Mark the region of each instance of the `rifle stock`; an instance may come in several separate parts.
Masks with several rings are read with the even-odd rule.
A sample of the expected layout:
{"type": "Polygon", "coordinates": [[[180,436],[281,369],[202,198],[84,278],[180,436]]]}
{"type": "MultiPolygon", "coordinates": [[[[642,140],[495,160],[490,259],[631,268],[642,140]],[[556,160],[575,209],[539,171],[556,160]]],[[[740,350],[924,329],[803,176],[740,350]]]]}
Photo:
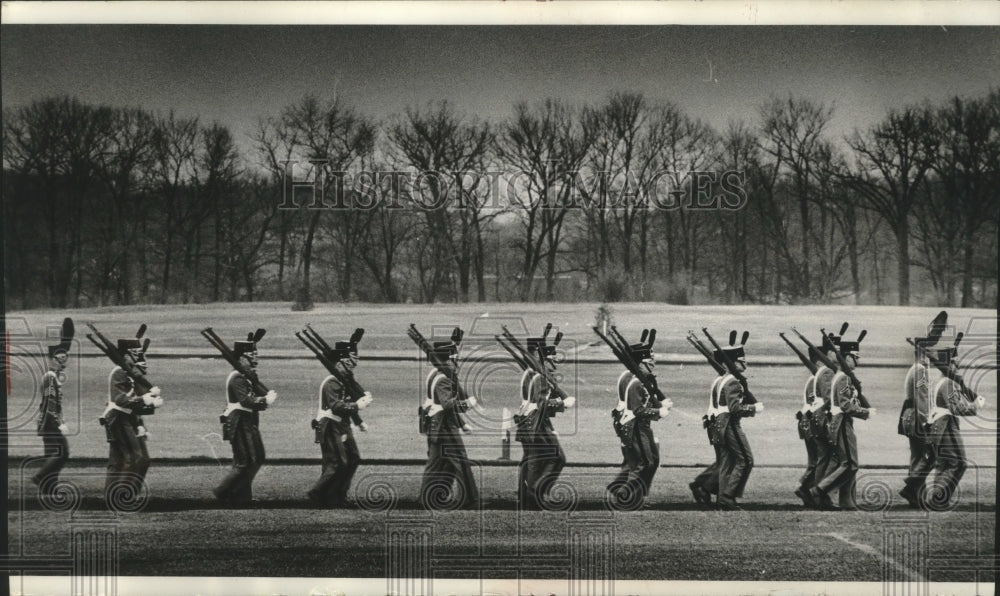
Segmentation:
{"type": "MultiPolygon", "coordinates": [[[[862,387],[860,381],[848,365],[845,358],[838,348],[837,350],[834,350],[836,358],[842,372],[847,375],[858,394],[858,402],[865,408],[871,408],[871,406],[867,399],[862,392],[862,387]]],[[[826,336],[825,328],[820,331],[826,336]]]]}
{"type": "Polygon", "coordinates": [[[706,358],[707,362],[720,376],[724,374],[726,369],[722,365],[718,363],[704,345],[693,336],[693,333],[690,332],[686,339],[702,356],[706,358]]]}
{"type": "Polygon", "coordinates": [[[779,332],[779,335],[798,357],[803,364],[813,374],[817,373],[818,367],[791,342],[783,333],[779,332]]]}
{"type": "Polygon", "coordinates": [[[522,358],[534,371],[542,376],[549,385],[552,393],[562,400],[569,396],[558,384],[552,374],[545,368],[544,363],[537,361],[532,354],[526,350],[504,325],[501,325],[505,339],[520,353],[522,358]]]}
{"type": "Polygon", "coordinates": [[[918,345],[909,338],[905,338],[907,342],[914,346],[915,351],[922,352],[935,367],[945,376],[954,382],[958,384],[967,400],[972,401],[976,401],[977,395],[971,388],[966,386],[963,378],[955,372],[951,371],[950,367],[943,362],[938,360],[930,354],[930,351],[918,345]]]}
{"type": "Polygon", "coordinates": [[[338,369],[333,361],[328,358],[326,353],[319,346],[315,344],[298,332],[294,335],[312,351],[317,358],[334,378],[342,385],[352,401],[356,401],[364,395],[364,391],[352,376],[348,379],[342,370],[338,369]]]}
{"type": "Polygon", "coordinates": [[[255,392],[261,395],[268,393],[269,389],[260,381],[255,371],[243,366],[238,357],[214,331],[210,326],[202,330],[201,334],[221,353],[223,357],[233,368],[247,379],[253,387],[255,392]]]}
{"type": "Polygon", "coordinates": [[[757,403],[756,398],[749,389],[747,379],[741,372],[737,370],[735,364],[729,356],[714,339],[708,331],[707,328],[703,328],[702,331],[710,342],[722,356],[724,360],[724,364],[727,370],[742,386],[745,392],[744,401],[748,404],[752,404],[757,403]]]}
{"type": "Polygon", "coordinates": [[[658,387],[655,376],[643,370],[636,364],[627,350],[623,350],[595,326],[591,327],[597,335],[608,344],[612,351],[622,364],[642,383],[644,388],[654,397],[662,403],[666,402],[666,398],[658,387]]]}
{"type": "Polygon", "coordinates": [[[137,370],[132,364],[128,363],[115,344],[111,343],[92,323],[85,323],[101,341],[99,343],[90,333],[85,336],[93,343],[117,366],[121,368],[132,380],[138,390],[137,394],[144,394],[150,391],[153,385],[144,374],[137,370]]]}

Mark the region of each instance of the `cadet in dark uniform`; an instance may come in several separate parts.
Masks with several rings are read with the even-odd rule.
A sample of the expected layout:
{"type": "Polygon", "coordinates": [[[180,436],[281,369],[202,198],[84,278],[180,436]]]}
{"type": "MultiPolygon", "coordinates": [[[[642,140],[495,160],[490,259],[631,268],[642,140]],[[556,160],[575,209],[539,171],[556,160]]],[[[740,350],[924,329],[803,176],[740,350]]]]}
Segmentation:
{"type": "Polygon", "coordinates": [[[945,510],[952,506],[952,500],[959,483],[968,467],[968,463],[960,431],[958,417],[976,415],[979,408],[985,407],[984,396],[977,396],[972,400],[963,389],[964,382],[958,383],[957,347],[962,337],[960,333],[953,347],[936,351],[935,360],[947,366],[947,373],[935,383],[933,390],[934,404],[928,416],[929,428],[927,442],[929,447],[937,453],[934,465],[934,477],[929,491],[925,491],[924,506],[931,510],[945,510]]]}
{"type": "MultiPolygon", "coordinates": [[[[535,407],[534,429],[532,444],[532,452],[525,465],[524,479],[526,490],[525,508],[533,509],[544,508],[551,487],[556,481],[566,462],[566,457],[559,443],[557,434],[553,427],[551,420],[556,414],[574,406],[575,398],[569,395],[565,399],[553,397],[551,388],[542,374],[533,372],[529,377],[522,376],[522,380],[527,379],[528,383],[526,391],[530,401],[535,407]]],[[[556,351],[556,345],[546,345],[544,338],[528,338],[527,342],[528,348],[548,371],[555,372],[555,365],[552,359],[556,351]]]]}
{"type": "Polygon", "coordinates": [[[68,428],[63,419],[62,412],[62,386],[65,381],[64,371],[69,357],[69,351],[74,334],[74,326],[70,317],[63,321],[61,340],[58,344],[48,347],[48,369],[42,378],[41,399],[37,424],[37,434],[42,438],[45,458],[40,469],[31,478],[32,482],[39,487],[41,494],[50,494],[58,482],[59,476],[69,457],[69,449],[66,435],[68,428]]]}
{"type": "MultiPolygon", "coordinates": [[[[803,404],[797,414],[799,435],[805,444],[807,456],[807,466],[799,481],[799,485],[794,494],[803,500],[804,505],[811,508],[818,506],[812,500],[809,490],[815,486],[817,479],[816,471],[819,464],[823,438],[815,435],[814,430],[816,426],[815,418],[825,418],[827,405],[822,398],[818,398],[816,390],[817,379],[820,369],[829,370],[819,364],[816,372],[808,378],[803,389],[803,404]]],[[[818,364],[818,353],[810,346],[808,353],[810,361],[814,364],[818,364]]],[[[820,423],[825,425],[825,420],[820,419],[820,423]]]]}
{"type": "MultiPolygon", "coordinates": [[[[322,474],[307,494],[310,500],[326,506],[346,506],[348,491],[361,459],[359,450],[351,428],[351,419],[357,419],[358,412],[366,408],[374,400],[368,391],[356,401],[351,401],[345,387],[332,373],[321,384],[319,392],[319,406],[316,418],[316,442],[320,443],[322,456],[322,474]]],[[[332,356],[335,360],[334,365],[340,369],[343,375],[350,375],[358,362],[357,342],[336,342],[332,356]]],[[[365,423],[359,421],[359,428],[365,423]]]]}
{"type": "Polygon", "coordinates": [[[476,399],[473,395],[464,400],[459,392],[458,375],[458,344],[452,341],[433,342],[433,350],[439,358],[450,362],[449,374],[439,373],[432,378],[426,399],[421,409],[421,414],[425,419],[422,425],[426,430],[428,445],[428,459],[424,471],[421,488],[421,500],[425,508],[431,509],[446,508],[450,502],[461,508],[475,508],[480,500],[471,465],[461,435],[461,422],[458,415],[477,405],[476,399]]]}
{"type": "MultiPolygon", "coordinates": [[[[627,436],[631,434],[630,449],[630,467],[626,482],[619,489],[615,496],[619,504],[640,496],[644,503],[648,496],[652,481],[659,466],[660,457],[659,442],[652,431],[651,422],[666,417],[672,404],[669,400],[664,404],[649,393],[638,378],[632,376],[625,389],[626,409],[621,418],[622,433],[627,436]]],[[[650,344],[641,343],[630,346],[631,358],[652,374],[655,368],[655,363],[650,344]]]]}
{"type": "MultiPolygon", "coordinates": [[[[810,490],[805,493],[804,503],[812,507],[822,509],[831,509],[835,507],[827,494],[821,492],[819,501],[815,501],[815,493],[811,490],[830,472],[837,467],[836,448],[830,433],[829,421],[831,416],[832,393],[833,381],[836,371],[826,366],[821,360],[817,364],[818,368],[814,376],[814,391],[816,396],[810,419],[810,428],[816,450],[816,464],[810,490]]],[[[834,350],[839,349],[840,336],[831,334],[822,338],[821,349],[827,360],[836,360],[834,350]]]]}
{"type": "MultiPolygon", "coordinates": [[[[222,416],[224,439],[231,443],[233,454],[233,467],[213,493],[223,503],[234,506],[244,506],[252,503],[252,481],[264,462],[265,452],[259,429],[259,413],[277,400],[277,393],[272,390],[262,394],[244,374],[233,370],[226,381],[227,401],[228,405],[222,416]]],[[[249,333],[247,341],[235,341],[233,352],[240,358],[242,364],[248,371],[256,371],[258,360],[257,344],[264,335],[264,329],[258,329],[257,334],[249,333]]]]}
{"type": "MultiPolygon", "coordinates": [[[[863,408],[858,402],[857,393],[848,375],[842,370],[838,370],[832,381],[831,394],[830,419],[828,423],[829,433],[835,451],[824,476],[810,491],[810,496],[825,509],[836,509],[853,510],[857,508],[855,497],[856,477],[859,468],[857,442],[853,427],[853,418],[867,419],[875,413],[875,408],[863,408]],[[839,507],[833,507],[828,495],[835,490],[839,491],[839,507]]],[[[859,357],[859,341],[841,341],[838,348],[844,356],[847,364],[851,369],[856,368],[859,357]]]]}
{"type": "MultiPolygon", "coordinates": [[[[907,502],[911,508],[919,507],[919,497],[925,485],[927,477],[934,468],[935,458],[934,450],[929,448],[926,442],[927,436],[925,427],[931,409],[930,380],[930,372],[921,354],[921,359],[913,364],[907,372],[904,383],[905,399],[901,410],[896,432],[908,438],[910,454],[907,476],[904,481],[904,487],[899,493],[907,502]]],[[[923,338],[916,340],[921,343],[923,338]]]]}
{"type": "MultiPolygon", "coordinates": [[[[145,394],[137,396],[134,380],[120,367],[116,366],[109,375],[109,400],[102,417],[109,446],[109,459],[105,487],[106,492],[121,482],[135,490],[139,490],[149,466],[149,455],[143,440],[137,434],[140,428],[145,431],[137,421],[141,422],[140,415],[163,405],[160,389],[154,386],[145,394]]],[[[146,375],[147,364],[140,338],[118,339],[117,349],[139,373],[146,375]]],[[[140,337],[145,328],[140,328],[140,337]]]]}
{"type": "Polygon", "coordinates": [[[635,464],[632,449],[632,440],[631,425],[627,434],[623,432],[622,421],[624,417],[627,423],[635,418],[627,409],[626,390],[633,377],[632,373],[626,369],[619,377],[616,385],[618,400],[615,407],[611,412],[613,429],[619,441],[623,458],[619,473],[609,484],[606,489],[612,496],[625,485],[628,479],[629,472],[635,464]]]}
{"type": "MultiPolygon", "coordinates": [[[[526,368],[522,373],[519,384],[521,400],[519,411],[512,417],[515,424],[515,440],[521,444],[522,450],[522,457],[518,469],[518,492],[517,497],[519,505],[523,509],[533,508],[534,504],[529,494],[528,479],[532,476],[529,467],[533,465],[535,454],[535,444],[537,439],[535,431],[539,414],[537,403],[533,401],[530,390],[532,381],[536,373],[531,368],[526,368]]],[[[428,396],[431,388],[428,384],[428,396]]]]}
{"type": "MultiPolygon", "coordinates": [[[[736,499],[742,497],[747,482],[754,463],[752,451],[740,423],[741,418],[750,417],[763,410],[763,403],[743,404],[745,393],[742,383],[731,374],[726,374],[719,383],[719,408],[723,409],[722,417],[729,417],[725,422],[719,460],[719,493],[717,505],[722,510],[739,510],[736,499]]],[[[735,365],[740,373],[746,370],[745,350],[742,344],[738,346],[732,345],[722,348],[735,365]]],[[[716,351],[715,356],[717,361],[724,361],[722,354],[716,351]]]]}
{"type": "Polygon", "coordinates": [[[724,421],[719,417],[724,413],[729,414],[719,407],[719,387],[726,375],[722,375],[715,378],[711,385],[707,412],[704,418],[704,425],[706,429],[710,445],[713,447],[715,460],[699,474],[695,478],[689,485],[696,502],[706,505],[712,505],[712,495],[719,495],[719,473],[724,427],[724,421]]]}

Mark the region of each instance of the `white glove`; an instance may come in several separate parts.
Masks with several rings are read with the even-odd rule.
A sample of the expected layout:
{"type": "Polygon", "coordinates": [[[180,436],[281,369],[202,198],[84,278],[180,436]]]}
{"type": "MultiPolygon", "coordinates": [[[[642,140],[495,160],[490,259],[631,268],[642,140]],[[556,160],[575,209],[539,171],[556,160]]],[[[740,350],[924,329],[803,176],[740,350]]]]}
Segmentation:
{"type": "Polygon", "coordinates": [[[874,417],[877,413],[877,409],[873,407],[871,409],[870,407],[868,411],[869,415],[869,418],[874,417]]]}
{"type": "Polygon", "coordinates": [[[163,398],[158,396],[154,396],[152,402],[151,406],[152,405],[157,408],[163,406],[164,402],[163,398]]]}
{"type": "Polygon", "coordinates": [[[755,404],[755,409],[758,413],[764,410],[764,404],[759,402],[755,404]]]}
{"type": "Polygon", "coordinates": [[[669,409],[673,407],[675,405],[674,404],[672,400],[673,399],[667,398],[665,402],[663,402],[663,406],[669,409]]]}
{"type": "Polygon", "coordinates": [[[139,437],[147,436],[148,434],[144,426],[138,426],[136,430],[136,436],[139,437]]]}
{"type": "Polygon", "coordinates": [[[161,393],[161,389],[157,386],[155,386],[150,389],[149,394],[150,394],[155,397],[159,396],[161,393]]]}
{"type": "Polygon", "coordinates": [[[265,396],[265,400],[268,405],[272,405],[276,400],[278,396],[274,390],[270,390],[265,396]]]}
{"type": "Polygon", "coordinates": [[[68,426],[64,423],[59,425],[58,430],[64,435],[68,433],[68,426]]]}
{"type": "Polygon", "coordinates": [[[621,412],[625,411],[626,407],[626,403],[623,401],[619,400],[615,408],[615,410],[621,412]]]}
{"type": "Polygon", "coordinates": [[[359,410],[365,409],[369,405],[372,403],[373,399],[370,394],[366,393],[356,402],[359,410]]]}
{"type": "Polygon", "coordinates": [[[366,398],[373,399],[371,392],[367,391],[365,391],[362,396],[362,398],[366,398]]]}
{"type": "Polygon", "coordinates": [[[661,418],[666,417],[669,413],[670,408],[668,407],[663,407],[659,408],[659,415],[661,418]]]}
{"type": "Polygon", "coordinates": [[[422,409],[426,410],[430,408],[434,403],[432,399],[428,398],[426,399],[425,399],[421,406],[422,409]]]}
{"type": "Polygon", "coordinates": [[[986,403],[985,397],[981,396],[977,396],[976,400],[975,401],[976,405],[980,408],[985,407],[986,403]]]}
{"type": "Polygon", "coordinates": [[[478,403],[476,397],[474,396],[469,396],[467,400],[468,404],[468,406],[472,408],[476,408],[478,403]]]}
{"type": "Polygon", "coordinates": [[[366,432],[368,431],[368,427],[366,423],[362,421],[358,427],[361,432],[366,432]]]}
{"type": "Polygon", "coordinates": [[[466,424],[461,427],[462,432],[467,433],[467,434],[472,432],[472,428],[468,425],[466,424]]]}
{"type": "Polygon", "coordinates": [[[574,407],[576,402],[576,398],[573,396],[567,396],[564,400],[563,398],[563,404],[566,409],[574,407]]]}
{"type": "Polygon", "coordinates": [[[427,411],[427,416],[433,416],[442,411],[443,411],[443,407],[438,404],[432,404],[427,411]]]}
{"type": "Polygon", "coordinates": [[[141,396],[143,403],[148,406],[154,405],[156,399],[150,392],[141,396]]]}

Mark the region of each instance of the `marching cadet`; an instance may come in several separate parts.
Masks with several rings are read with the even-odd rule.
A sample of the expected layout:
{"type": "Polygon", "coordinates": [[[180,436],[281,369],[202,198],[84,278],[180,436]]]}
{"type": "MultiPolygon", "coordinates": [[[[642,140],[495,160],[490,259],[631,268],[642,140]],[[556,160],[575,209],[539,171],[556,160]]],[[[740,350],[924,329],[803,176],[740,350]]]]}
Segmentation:
{"type": "MultiPolygon", "coordinates": [[[[754,463],[751,449],[740,424],[741,417],[751,417],[763,410],[763,403],[743,404],[745,393],[743,385],[733,374],[727,374],[719,383],[718,391],[719,397],[718,407],[725,410],[722,415],[724,425],[719,462],[719,494],[716,505],[722,510],[740,510],[736,500],[742,496],[754,463]]],[[[730,344],[715,352],[716,361],[722,362],[727,358],[733,362],[738,372],[742,373],[747,369],[744,345],[749,333],[744,333],[741,345],[734,345],[735,333],[730,334],[730,344]]]]}
{"type": "Polygon", "coordinates": [[[927,337],[917,338],[913,341],[915,358],[914,363],[907,372],[904,383],[904,393],[905,397],[900,413],[897,428],[897,433],[908,438],[910,457],[907,476],[904,481],[904,487],[899,492],[911,508],[919,507],[920,496],[927,479],[935,464],[935,451],[927,445],[926,426],[931,407],[930,382],[930,372],[928,365],[929,349],[939,341],[947,323],[947,311],[941,311],[928,327],[927,337]]]}
{"type": "Polygon", "coordinates": [[[958,421],[958,416],[975,416],[979,408],[985,407],[985,398],[974,394],[971,390],[967,389],[958,373],[957,348],[963,336],[959,332],[953,347],[936,351],[935,360],[944,368],[942,377],[935,383],[932,394],[935,400],[928,417],[928,432],[927,443],[930,449],[936,452],[933,481],[924,501],[924,506],[931,510],[939,511],[948,509],[958,485],[968,465],[958,421]]]}
{"type": "Polygon", "coordinates": [[[703,419],[710,445],[714,448],[715,460],[688,485],[696,502],[710,506],[712,502],[712,495],[719,495],[719,472],[725,424],[725,419],[722,417],[728,418],[728,411],[719,407],[719,386],[727,375],[722,375],[715,378],[711,384],[708,409],[703,419]]]}
{"type": "Polygon", "coordinates": [[[809,420],[810,424],[810,431],[816,451],[816,462],[809,490],[802,494],[796,493],[807,507],[830,510],[835,507],[828,495],[821,493],[818,502],[814,497],[813,490],[826,475],[837,467],[836,450],[828,423],[831,415],[832,393],[833,381],[836,371],[825,364],[836,359],[834,351],[838,349],[841,337],[831,333],[823,337],[820,344],[820,349],[825,357],[817,362],[817,370],[813,377],[813,389],[816,396],[809,420]]]}
{"type": "MultiPolygon", "coordinates": [[[[809,495],[824,509],[857,510],[855,497],[856,477],[859,468],[858,461],[857,442],[853,427],[853,418],[867,419],[876,413],[875,408],[864,408],[858,403],[857,392],[848,374],[843,370],[838,370],[833,378],[831,386],[830,418],[827,425],[830,439],[833,446],[830,462],[821,480],[809,491],[809,495]],[[828,494],[835,490],[839,491],[839,506],[834,506],[828,494]]],[[[865,334],[864,330],[857,341],[840,341],[838,348],[850,370],[855,368],[860,357],[859,350],[860,342],[865,334]]]]}
{"type": "MultiPolygon", "coordinates": [[[[520,386],[521,403],[518,411],[513,417],[516,428],[515,433],[515,440],[521,443],[522,449],[522,457],[518,469],[518,503],[522,509],[529,509],[532,505],[528,480],[532,475],[529,467],[533,465],[535,454],[536,433],[534,431],[539,413],[537,403],[532,400],[531,390],[531,383],[536,373],[530,368],[525,368],[521,375],[520,386]]],[[[437,372],[432,370],[432,374],[437,372]]]]}
{"type": "MultiPolygon", "coordinates": [[[[620,442],[623,459],[619,473],[607,486],[607,491],[613,495],[624,486],[628,479],[630,470],[636,465],[632,449],[632,426],[630,425],[627,433],[623,432],[622,419],[627,411],[626,390],[634,375],[626,369],[619,377],[616,385],[618,400],[616,406],[611,412],[613,429],[620,442]]],[[[635,418],[630,412],[627,417],[626,422],[635,418]]]]}
{"type": "Polygon", "coordinates": [[[231,443],[233,454],[233,467],[213,493],[223,503],[234,506],[244,506],[252,503],[252,482],[264,461],[265,452],[259,429],[259,412],[276,402],[277,394],[272,389],[264,393],[246,375],[255,375],[258,363],[257,344],[266,331],[259,328],[256,333],[248,334],[247,341],[235,341],[233,351],[238,358],[243,371],[235,370],[230,373],[226,383],[228,405],[221,417],[223,424],[223,438],[231,443]]]}
{"type": "MultiPolygon", "coordinates": [[[[627,480],[618,489],[614,495],[620,504],[641,496],[643,504],[647,498],[652,481],[659,466],[659,442],[652,431],[651,422],[660,419],[668,414],[671,403],[662,403],[648,392],[639,379],[633,376],[625,388],[626,408],[621,417],[622,433],[631,439],[624,442],[630,446],[630,467],[627,480]]],[[[655,368],[655,360],[651,350],[651,343],[641,343],[630,345],[631,358],[645,368],[651,376],[655,368]]]]}
{"type": "MultiPolygon", "coordinates": [[[[137,396],[135,381],[122,367],[116,366],[109,375],[109,400],[101,419],[109,446],[109,461],[106,478],[105,491],[109,491],[119,483],[129,486],[137,498],[150,463],[147,447],[139,435],[145,435],[145,429],[142,425],[141,415],[149,413],[164,404],[159,387],[154,386],[145,394],[137,396]]],[[[148,370],[142,339],[146,326],[142,324],[135,338],[118,339],[117,348],[130,366],[144,376],[148,370]]]]}
{"type": "Polygon", "coordinates": [[[74,334],[74,326],[71,318],[65,318],[63,322],[60,343],[48,347],[48,369],[42,378],[41,399],[37,424],[37,434],[42,438],[45,458],[41,467],[31,479],[43,495],[50,494],[58,482],[59,474],[69,458],[69,449],[66,435],[69,430],[62,417],[62,392],[61,388],[65,381],[65,368],[69,357],[68,353],[74,334]]]}
{"type": "Polygon", "coordinates": [[[433,343],[433,351],[436,357],[450,363],[448,374],[439,373],[432,378],[426,399],[421,408],[422,428],[426,430],[428,445],[428,460],[425,467],[421,485],[421,500],[425,508],[438,509],[455,500],[455,488],[459,490],[458,508],[475,508],[480,500],[471,466],[461,435],[461,424],[458,414],[476,406],[477,402],[473,395],[464,400],[460,398],[458,378],[458,343],[461,338],[461,331],[457,329],[452,341],[438,341],[433,343]]]}
{"type": "MultiPolygon", "coordinates": [[[[529,414],[535,414],[533,431],[531,453],[527,460],[523,459],[526,502],[524,501],[525,508],[532,509],[544,508],[551,487],[556,481],[566,463],[566,459],[551,421],[556,414],[574,406],[575,398],[569,395],[565,399],[553,396],[552,389],[542,373],[533,372],[528,379],[527,393],[530,403],[534,405],[529,414]]],[[[527,338],[528,352],[533,352],[540,363],[553,373],[556,369],[552,358],[556,352],[556,345],[546,345],[544,338],[527,338]]],[[[522,382],[527,377],[522,376],[522,382]]]]}
{"type": "MultiPolygon", "coordinates": [[[[931,408],[930,381],[930,372],[925,362],[925,357],[921,349],[917,360],[907,372],[904,383],[905,399],[901,410],[897,427],[898,434],[906,436],[909,443],[910,456],[907,476],[904,480],[904,488],[898,492],[907,502],[911,508],[917,508],[919,504],[919,496],[926,483],[927,477],[934,468],[935,452],[927,446],[925,428],[931,408]]],[[[925,342],[927,338],[917,338],[916,343],[925,342]]]]}
{"type": "MultiPolygon", "coordinates": [[[[351,401],[343,383],[331,374],[321,383],[319,391],[319,408],[315,420],[316,442],[320,443],[322,456],[322,474],[307,494],[310,500],[325,506],[335,507],[347,505],[346,496],[361,459],[359,450],[351,428],[352,419],[358,421],[359,428],[365,428],[357,415],[359,411],[365,409],[374,400],[368,391],[356,401],[351,401]]],[[[343,376],[351,375],[358,362],[357,342],[352,336],[352,341],[336,343],[331,358],[335,367],[339,368],[343,376]]]]}
{"type": "Polygon", "coordinates": [[[808,350],[808,358],[813,365],[817,365],[817,371],[807,379],[803,391],[803,405],[797,413],[799,435],[805,444],[807,456],[807,467],[799,481],[799,487],[794,491],[795,495],[801,499],[806,507],[817,507],[811,498],[809,491],[817,483],[817,470],[820,460],[820,455],[823,451],[823,437],[817,435],[815,431],[817,424],[825,426],[825,410],[828,406],[824,400],[818,397],[816,389],[820,369],[833,372],[818,362],[818,354],[812,346],[808,350]]]}

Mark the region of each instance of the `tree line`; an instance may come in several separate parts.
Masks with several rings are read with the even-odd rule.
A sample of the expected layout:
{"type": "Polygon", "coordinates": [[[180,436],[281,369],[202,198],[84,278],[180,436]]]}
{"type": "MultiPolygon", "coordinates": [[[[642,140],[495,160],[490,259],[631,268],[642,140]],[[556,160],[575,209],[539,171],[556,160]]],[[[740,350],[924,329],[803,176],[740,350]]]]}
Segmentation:
{"type": "Polygon", "coordinates": [[[599,104],[579,106],[558,99],[516,104],[508,118],[493,123],[462,113],[445,100],[376,121],[340,97],[307,96],[258,122],[245,149],[226,125],[142,109],[90,104],[62,95],[3,109],[5,274],[11,308],[221,301],[286,300],[308,309],[314,300],[405,302],[516,300],[646,300],[679,303],[880,303],[991,306],[997,305],[997,234],[1000,210],[1000,90],[981,96],[893,108],[876,124],[839,139],[828,131],[835,110],[829,104],[797,96],[773,97],[749,117],[717,130],[672,103],[653,101],[640,93],[614,92],[599,104]],[[371,203],[371,193],[392,199],[371,203]]]}

